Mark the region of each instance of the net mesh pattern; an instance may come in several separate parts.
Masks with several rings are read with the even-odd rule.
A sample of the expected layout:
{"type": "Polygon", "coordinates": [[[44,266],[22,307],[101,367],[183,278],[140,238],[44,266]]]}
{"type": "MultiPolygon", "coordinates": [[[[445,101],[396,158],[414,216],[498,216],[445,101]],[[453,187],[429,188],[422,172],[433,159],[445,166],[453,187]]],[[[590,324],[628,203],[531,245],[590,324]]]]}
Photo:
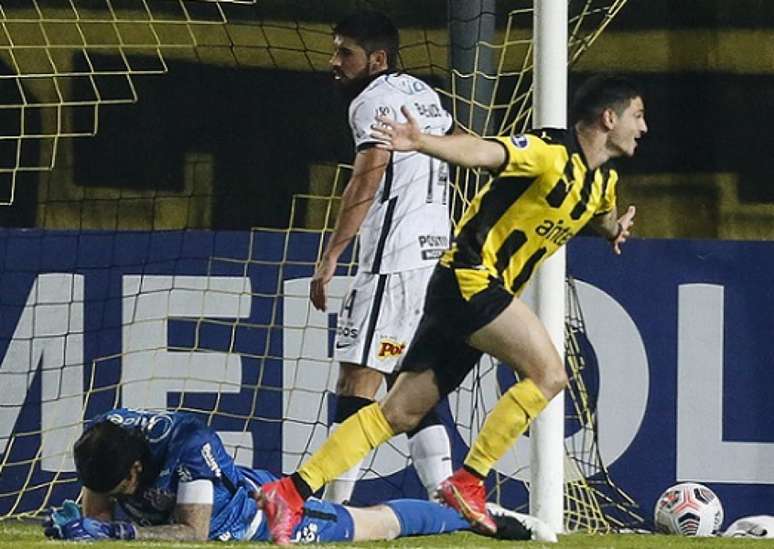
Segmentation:
{"type": "MultiPolygon", "coordinates": [[[[42,367],[45,386],[36,405],[43,407],[46,427],[0,433],[4,482],[0,496],[4,516],[34,515],[78,486],[67,464],[68,450],[90,413],[117,405],[185,410],[202,414],[211,424],[228,425],[227,446],[238,456],[246,451],[254,422],[278,423],[263,412],[262,400],[282,399],[283,418],[282,469],[293,471],[327,437],[328,401],[334,389],[337,370],[325,346],[334,328],[328,316],[314,312],[308,301],[308,283],[294,283],[312,274],[315,262],[297,254],[300,241],[322,252],[325,236],[334,226],[341,193],[352,170],[347,164],[320,167],[309,192],[294,196],[288,226],[282,229],[253,228],[242,257],[207,256],[208,284],[181,276],[169,280],[147,275],[123,283],[122,353],[101,355],[88,365],[67,353],[84,339],[83,319],[66,311],[85,301],[78,277],[39,278],[21,314],[26,329],[15,332],[9,347],[25,356],[44,348],[62,358],[42,367]],[[180,309],[179,301],[192,294],[233,307],[220,318],[180,309]],[[184,315],[191,338],[174,344],[147,334],[164,334],[169,316],[184,315]],[[87,387],[79,417],[58,417],[56,411],[63,402],[81,398],[79,378],[87,387]],[[272,284],[257,289],[243,280],[257,270],[271,273],[272,284]],[[154,383],[181,394],[173,403],[152,398],[154,383]],[[47,287],[65,284],[69,301],[48,300],[47,287]],[[217,353],[215,371],[199,367],[198,356],[217,353]],[[49,326],[39,320],[54,308],[65,326],[49,326]],[[250,303],[263,303],[266,314],[258,321],[249,317],[250,303]],[[48,443],[35,444],[37,451],[14,451],[28,440],[42,440],[45,433],[48,443]],[[198,388],[219,388],[213,397],[197,398],[198,388]],[[133,363],[132,376],[114,374],[133,363]],[[264,249],[268,237],[284,244],[264,249]],[[169,362],[170,352],[175,354],[174,367],[155,367],[169,362]],[[269,380],[281,370],[281,388],[269,380]],[[207,341],[212,337],[220,341],[216,352],[207,341]],[[41,468],[51,472],[37,482],[41,468]],[[234,394],[249,395],[235,404],[234,394]]],[[[332,25],[341,8],[299,2],[144,0],[29,0],[2,3],[0,18],[0,202],[11,206],[24,173],[57,172],[57,159],[71,138],[93,138],[100,130],[105,107],[141,102],[137,82],[139,78],[165,78],[174,60],[249,69],[327,71],[332,25]]],[[[531,2],[498,2],[497,13],[479,15],[497,22],[490,39],[454,47],[466,60],[450,68],[451,46],[447,27],[420,23],[401,26],[400,67],[434,81],[462,130],[481,135],[509,135],[526,130],[531,123],[532,77],[531,2]]],[[[566,526],[568,530],[608,531],[638,523],[632,501],[616,486],[603,465],[597,447],[593,399],[584,383],[585,362],[579,339],[583,333],[582,316],[570,290],[567,324],[567,363],[571,379],[567,420],[583,433],[580,445],[566,447],[566,526]]],[[[448,401],[458,435],[469,444],[501,391],[504,367],[486,357],[448,401]]],[[[625,4],[625,0],[570,0],[569,63],[578,60],[625,4]]],[[[518,447],[498,464],[490,497],[506,503],[526,494],[526,465],[518,447]]],[[[389,464],[410,465],[405,439],[399,436],[366,460],[361,478],[375,478],[389,464]]],[[[452,216],[455,223],[486,177],[474,170],[455,170],[452,191],[452,216]]],[[[0,382],[21,394],[35,382],[36,370],[0,368],[0,382]]],[[[100,192],[105,204],[127,198],[127,191],[87,190],[63,198],[74,203],[100,192]]],[[[128,193],[151,202],[155,209],[172,196],[152,190],[128,193]]],[[[346,276],[356,273],[355,249],[342,258],[337,275],[346,276]]],[[[6,398],[0,412],[10,417],[25,403],[6,398]]],[[[335,310],[346,286],[331,287],[331,310],[335,310]]],[[[394,495],[401,495],[404,477],[393,474],[394,495]]],[[[119,262],[120,247],[114,236],[113,254],[119,262]]],[[[376,2],[361,2],[362,7],[384,8],[376,2]]],[[[182,227],[192,227],[190,212],[182,227]]],[[[188,200],[198,191],[186,189],[188,200]]],[[[88,248],[86,239],[75,246],[88,248]]]]}

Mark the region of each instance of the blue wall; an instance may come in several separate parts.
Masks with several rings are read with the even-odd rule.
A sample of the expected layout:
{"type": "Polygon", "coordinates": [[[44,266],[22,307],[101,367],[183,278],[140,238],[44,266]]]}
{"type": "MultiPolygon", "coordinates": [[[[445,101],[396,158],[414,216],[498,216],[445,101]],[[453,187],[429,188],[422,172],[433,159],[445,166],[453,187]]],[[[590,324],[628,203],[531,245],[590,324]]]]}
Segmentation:
{"type": "MultiPolygon", "coordinates": [[[[678,479],[705,482],[718,493],[726,509],[727,521],[743,515],[771,512],[774,490],[771,469],[774,405],[768,395],[774,383],[773,293],[769,287],[774,271],[774,243],[634,240],[627,244],[623,257],[614,257],[603,240],[576,238],[568,248],[568,271],[592,292],[580,293],[589,325],[605,326],[591,295],[607,295],[631,321],[629,333],[641,338],[647,370],[626,378],[627,360],[603,364],[593,351],[627,344],[626,335],[610,328],[608,337],[590,336],[589,374],[600,378],[589,383],[593,392],[644,391],[643,408],[630,441],[609,466],[612,479],[638,502],[647,516],[660,492],[678,479]],[[681,334],[702,333],[718,319],[702,318],[703,304],[684,305],[680,325],[680,290],[698,284],[721,296],[722,342],[709,342],[708,357],[716,344],[722,370],[721,383],[713,385],[711,375],[702,374],[703,365],[686,357],[678,361],[681,334]],[[713,431],[708,418],[719,413],[721,438],[705,447],[684,437],[682,447],[678,439],[678,408],[685,431],[713,431]],[[740,453],[758,456],[759,466],[740,465],[724,457],[737,451],[733,443],[742,443],[740,453]],[[629,387],[620,379],[648,380],[642,387],[629,387]],[[605,371],[625,372],[621,378],[605,375],[605,371]],[[678,461],[683,463],[683,478],[679,473],[678,461]]],[[[236,416],[216,415],[213,425],[221,431],[251,431],[255,466],[282,471],[282,355],[283,351],[281,281],[310,276],[320,242],[318,234],[270,232],[89,232],[0,231],[0,273],[3,291],[0,295],[0,384],[9,369],[8,350],[37,277],[45,272],[83,275],[83,387],[91,385],[92,365],[98,358],[93,387],[108,389],[91,394],[85,414],[90,417],[113,406],[120,396],[113,387],[121,379],[123,280],[128,275],[176,275],[249,278],[251,296],[248,317],[202,327],[180,318],[168,321],[168,347],[229,352],[242,354],[242,391],[222,395],[218,410],[236,416]]],[[[12,425],[15,433],[35,432],[41,428],[41,375],[37,364],[30,364],[32,380],[12,425]]],[[[401,485],[413,496],[421,493],[412,470],[360,484],[356,495],[363,503],[398,495],[401,485]]],[[[0,513],[7,513],[17,502],[12,494],[27,483],[29,465],[5,466],[0,477],[0,513]]],[[[20,437],[4,457],[6,464],[34,458],[42,440],[35,434],[20,437]]],[[[166,405],[208,409],[215,404],[215,393],[168,393],[166,405]]],[[[607,437],[623,437],[615,413],[597,418],[607,437]]],[[[43,501],[46,491],[32,490],[15,510],[35,509],[43,501]]],[[[43,484],[54,475],[36,466],[30,484],[43,484]]],[[[54,491],[52,502],[76,493],[75,485],[63,485],[54,491]]],[[[524,500],[524,490],[514,487],[505,494],[513,506],[524,500]]],[[[6,390],[0,400],[5,409],[23,398],[6,390]]],[[[454,459],[459,462],[467,451],[459,435],[455,439],[454,459]]]]}

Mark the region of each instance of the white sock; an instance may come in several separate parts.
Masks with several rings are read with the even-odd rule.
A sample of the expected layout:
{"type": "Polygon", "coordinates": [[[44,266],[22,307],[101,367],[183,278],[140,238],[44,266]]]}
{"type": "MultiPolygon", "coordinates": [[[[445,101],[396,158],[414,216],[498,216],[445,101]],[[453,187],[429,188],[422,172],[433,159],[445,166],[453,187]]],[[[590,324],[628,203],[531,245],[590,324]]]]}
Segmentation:
{"type": "MultiPolygon", "coordinates": [[[[343,473],[336,479],[328,483],[325,487],[323,499],[336,503],[342,504],[350,501],[354,488],[356,482],[358,478],[362,464],[364,460],[360,460],[357,464],[347,471],[343,473]]],[[[329,426],[329,437],[340,424],[336,423],[329,426]]]]}
{"type": "Polygon", "coordinates": [[[429,499],[433,499],[438,485],[452,474],[452,468],[450,442],[448,434],[444,426],[437,424],[423,429],[409,439],[409,448],[414,467],[420,480],[428,493],[429,499]]]}

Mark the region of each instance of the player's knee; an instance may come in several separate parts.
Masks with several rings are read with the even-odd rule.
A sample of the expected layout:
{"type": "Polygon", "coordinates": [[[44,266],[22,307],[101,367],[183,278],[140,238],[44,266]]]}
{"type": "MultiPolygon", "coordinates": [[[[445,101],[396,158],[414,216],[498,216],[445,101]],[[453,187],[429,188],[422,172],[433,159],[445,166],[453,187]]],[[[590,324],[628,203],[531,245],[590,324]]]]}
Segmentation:
{"type": "Polygon", "coordinates": [[[358,396],[359,391],[360,393],[358,383],[354,379],[346,377],[339,377],[336,386],[336,394],[342,397],[354,397],[358,396]]]}
{"type": "Polygon", "coordinates": [[[339,375],[337,382],[336,393],[340,396],[348,396],[372,399],[381,384],[383,377],[382,372],[358,365],[341,364],[339,375]]]}
{"type": "Polygon", "coordinates": [[[540,370],[537,375],[533,376],[533,380],[538,386],[546,397],[549,400],[565,389],[568,384],[568,379],[564,367],[558,360],[555,364],[550,364],[540,370]]]}
{"type": "Polygon", "coordinates": [[[549,400],[567,387],[568,383],[568,378],[564,368],[560,363],[560,365],[547,369],[544,379],[544,387],[548,394],[546,395],[549,400]]]}
{"type": "Polygon", "coordinates": [[[415,428],[420,422],[424,414],[419,413],[415,413],[409,410],[389,406],[381,408],[383,413],[395,434],[407,432],[415,428]]]}

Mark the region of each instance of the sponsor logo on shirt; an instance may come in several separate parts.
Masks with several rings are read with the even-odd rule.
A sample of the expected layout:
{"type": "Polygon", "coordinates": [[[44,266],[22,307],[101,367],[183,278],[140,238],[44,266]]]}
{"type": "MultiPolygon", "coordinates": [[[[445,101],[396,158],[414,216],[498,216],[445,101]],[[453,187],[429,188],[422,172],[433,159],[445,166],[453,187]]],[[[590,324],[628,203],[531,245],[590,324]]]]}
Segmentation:
{"type": "Polygon", "coordinates": [[[126,417],[116,413],[112,413],[114,414],[110,414],[105,418],[109,421],[117,425],[124,425],[129,426],[140,425],[143,418],[139,417],[126,417]]]}
{"type": "Polygon", "coordinates": [[[545,218],[542,223],[535,228],[535,233],[543,238],[561,246],[567,243],[575,234],[570,228],[563,225],[564,221],[561,219],[555,222],[545,218]]]}
{"type": "Polygon", "coordinates": [[[151,417],[148,422],[147,426],[145,428],[149,442],[153,443],[158,442],[166,438],[171,432],[173,424],[172,418],[168,415],[164,414],[159,414],[151,417]]]}
{"type": "Polygon", "coordinates": [[[514,146],[518,149],[526,149],[529,143],[527,136],[523,134],[511,135],[511,140],[514,146]]]}
{"type": "Polygon", "coordinates": [[[383,116],[385,117],[394,118],[394,114],[392,109],[390,106],[386,106],[382,105],[383,106],[377,106],[375,110],[375,114],[374,118],[378,120],[378,118],[383,116]]]}
{"type": "Polygon", "coordinates": [[[419,235],[418,240],[421,251],[421,256],[423,260],[436,260],[440,258],[444,251],[448,248],[449,242],[448,236],[438,235],[419,235]]]}
{"type": "Polygon", "coordinates": [[[377,358],[383,360],[385,359],[398,357],[402,354],[406,347],[405,343],[396,341],[388,338],[382,338],[379,343],[379,348],[377,352],[377,358]]]}
{"type": "Polygon", "coordinates": [[[171,431],[173,422],[170,415],[164,413],[152,414],[144,410],[131,410],[137,413],[146,414],[132,417],[126,417],[120,414],[114,413],[105,416],[107,420],[117,425],[125,427],[140,427],[145,433],[149,442],[153,443],[161,441],[169,435],[171,431]]]}
{"type": "Polygon", "coordinates": [[[439,105],[431,103],[424,103],[414,102],[414,106],[417,113],[421,116],[428,118],[438,118],[444,116],[444,111],[442,111],[439,105]]]}
{"type": "Polygon", "coordinates": [[[204,460],[207,466],[212,470],[216,477],[220,477],[222,473],[220,468],[212,452],[212,448],[210,443],[207,443],[202,446],[201,453],[204,460]]]}
{"type": "Polygon", "coordinates": [[[435,247],[448,248],[448,240],[449,240],[447,236],[431,235],[419,235],[418,237],[420,248],[431,247],[435,247]]]}
{"type": "MultiPolygon", "coordinates": [[[[406,77],[406,75],[399,75],[394,74],[385,76],[385,81],[392,86],[409,95],[421,93],[427,90],[427,86],[422,82],[416,78],[406,77]]],[[[377,80],[370,86],[373,87],[378,84],[379,80],[377,80]]]]}
{"type": "Polygon", "coordinates": [[[193,480],[193,477],[191,473],[188,468],[182,465],[179,465],[176,470],[176,473],[180,482],[189,482],[193,480]]]}
{"type": "Polygon", "coordinates": [[[443,254],[444,250],[438,249],[431,250],[424,250],[420,253],[423,260],[436,260],[440,258],[443,254]]]}

